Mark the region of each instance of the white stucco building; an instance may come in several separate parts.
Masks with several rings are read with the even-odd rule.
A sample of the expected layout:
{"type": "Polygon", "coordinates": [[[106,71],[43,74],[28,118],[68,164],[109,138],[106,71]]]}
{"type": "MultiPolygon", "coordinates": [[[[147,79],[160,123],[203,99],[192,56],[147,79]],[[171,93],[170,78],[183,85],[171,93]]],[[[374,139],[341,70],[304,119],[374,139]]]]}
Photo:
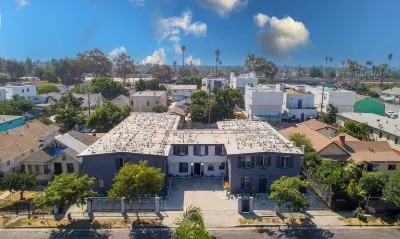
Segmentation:
{"type": "Polygon", "coordinates": [[[203,90],[208,92],[209,89],[212,93],[215,87],[221,88],[225,88],[229,83],[229,81],[223,78],[203,78],[202,81],[202,88],[203,90]]]}
{"type": "Polygon", "coordinates": [[[246,85],[255,86],[259,85],[258,84],[258,80],[255,76],[255,73],[243,74],[236,77],[235,76],[233,72],[231,72],[230,75],[230,87],[236,89],[237,87],[241,91],[244,96],[245,94],[245,89],[246,85]]]}
{"type": "Polygon", "coordinates": [[[167,92],[165,91],[140,91],[130,95],[130,105],[134,113],[135,112],[151,112],[152,108],[153,105],[157,104],[161,104],[168,105],[168,99],[167,92]]]}
{"type": "Polygon", "coordinates": [[[305,92],[305,86],[286,86],[283,84],[277,84],[277,88],[284,91],[284,96],[283,109],[284,115],[288,117],[288,118],[292,118],[302,122],[310,118],[316,118],[318,113],[314,101],[315,96],[309,92],[305,92]]]}
{"type": "MultiPolygon", "coordinates": [[[[23,96],[26,99],[33,99],[33,97],[37,96],[37,89],[36,85],[30,85],[16,86],[8,85],[4,87],[0,87],[0,93],[2,89],[5,91],[5,99],[13,99],[11,98],[15,95],[23,96]]],[[[0,99],[1,101],[1,97],[0,95],[0,99]]]]}
{"type": "Polygon", "coordinates": [[[6,99],[6,94],[5,89],[0,88],[0,102],[6,99]]]}
{"type": "Polygon", "coordinates": [[[284,92],[278,89],[273,86],[265,86],[261,85],[257,86],[253,86],[247,85],[245,89],[245,97],[244,95],[245,103],[245,108],[249,118],[251,119],[255,116],[262,117],[271,117],[280,116],[282,113],[282,108],[284,97],[284,92]]]}
{"type": "Polygon", "coordinates": [[[178,102],[190,98],[190,94],[194,91],[197,90],[197,85],[171,85],[170,87],[171,97],[173,101],[178,102]]]}
{"type": "Polygon", "coordinates": [[[325,87],[323,90],[323,87],[317,87],[307,86],[305,90],[315,95],[315,102],[314,104],[319,112],[321,108],[322,100],[323,98],[323,103],[322,112],[326,112],[328,104],[332,104],[338,107],[339,113],[346,112],[353,112],[353,105],[355,104],[357,96],[356,97],[356,92],[352,91],[342,90],[331,88],[325,87]]]}

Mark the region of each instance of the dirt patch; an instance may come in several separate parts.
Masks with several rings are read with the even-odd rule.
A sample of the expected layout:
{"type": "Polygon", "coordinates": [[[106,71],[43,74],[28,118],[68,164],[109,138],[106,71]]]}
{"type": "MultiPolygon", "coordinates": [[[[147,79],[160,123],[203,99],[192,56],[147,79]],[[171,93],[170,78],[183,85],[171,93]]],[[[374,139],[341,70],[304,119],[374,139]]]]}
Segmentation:
{"type": "Polygon", "coordinates": [[[399,226],[400,224],[400,219],[396,219],[383,217],[383,218],[367,216],[363,219],[353,218],[349,218],[339,217],[339,220],[344,221],[345,225],[352,226],[399,226]]]}
{"type": "Polygon", "coordinates": [[[10,216],[1,215],[0,218],[0,227],[4,227],[6,224],[8,222],[13,218],[10,216]]]}
{"type": "MultiPolygon", "coordinates": [[[[15,192],[11,194],[4,199],[2,200],[0,200],[0,208],[10,207],[20,200],[20,196],[19,192],[15,192]]],[[[24,194],[24,199],[27,200],[31,200],[39,193],[41,192],[37,191],[25,191],[24,194]]]]}
{"type": "Polygon", "coordinates": [[[139,225],[136,220],[122,219],[106,219],[92,220],[88,219],[80,220],[75,220],[71,222],[65,219],[60,220],[48,219],[38,219],[21,219],[7,226],[11,228],[25,227],[36,228],[45,227],[58,228],[79,229],[83,229],[87,228],[92,229],[101,229],[124,228],[131,228],[132,226],[149,225],[162,225],[162,221],[158,219],[146,219],[140,220],[139,225]]]}
{"type": "Polygon", "coordinates": [[[289,218],[285,219],[277,218],[266,218],[258,217],[260,218],[252,219],[239,219],[240,224],[243,225],[280,225],[284,224],[289,225],[308,226],[311,222],[309,218],[289,218]]]}

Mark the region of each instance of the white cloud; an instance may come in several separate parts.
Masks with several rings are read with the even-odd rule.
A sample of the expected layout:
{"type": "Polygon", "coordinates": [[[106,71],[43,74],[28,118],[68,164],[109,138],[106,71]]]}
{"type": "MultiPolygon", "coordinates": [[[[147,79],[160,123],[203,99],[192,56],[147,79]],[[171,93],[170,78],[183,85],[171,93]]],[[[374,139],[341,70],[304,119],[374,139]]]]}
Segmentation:
{"type": "Polygon", "coordinates": [[[181,37],[175,36],[171,36],[169,40],[176,43],[179,43],[181,39],[179,38],[181,37]]]}
{"type": "Polygon", "coordinates": [[[28,0],[15,0],[15,1],[19,8],[23,8],[27,6],[28,4],[29,6],[30,1],[28,0]]]}
{"type": "Polygon", "coordinates": [[[192,34],[196,36],[205,36],[207,29],[207,24],[200,22],[192,22],[192,11],[185,11],[181,17],[161,18],[157,20],[156,27],[156,32],[160,41],[168,37],[178,36],[182,32],[186,34],[192,34]]]}
{"type": "Polygon", "coordinates": [[[166,57],[165,50],[164,48],[160,48],[154,52],[151,56],[148,56],[140,63],[145,64],[149,63],[152,64],[165,64],[166,62],[166,57]]]}
{"type": "Polygon", "coordinates": [[[310,34],[308,30],[302,22],[296,21],[290,17],[284,17],[283,19],[279,19],[273,16],[268,22],[270,27],[268,29],[262,30],[259,32],[256,38],[257,43],[260,45],[264,53],[274,55],[281,55],[287,52],[295,49],[302,46],[306,46],[310,40],[310,34]]]}
{"type": "Polygon", "coordinates": [[[129,0],[129,2],[136,6],[142,7],[146,6],[145,1],[146,0],[129,0]]]}
{"type": "Polygon", "coordinates": [[[270,17],[261,13],[256,14],[258,15],[254,15],[254,21],[257,26],[261,28],[263,28],[270,19],[270,17]]]}
{"type": "Polygon", "coordinates": [[[126,53],[126,48],[122,46],[121,47],[117,47],[112,51],[108,54],[108,57],[112,60],[113,60],[122,53],[126,53]]]}
{"type": "Polygon", "coordinates": [[[195,66],[199,66],[201,65],[201,61],[200,58],[193,58],[193,56],[191,55],[185,58],[185,64],[190,65],[191,61],[193,63],[191,64],[195,66]]]}
{"type": "Polygon", "coordinates": [[[173,48],[175,55],[181,55],[182,54],[181,45],[178,43],[177,43],[173,45],[173,48]]]}
{"type": "Polygon", "coordinates": [[[222,17],[228,16],[230,12],[235,11],[240,11],[246,8],[248,3],[248,0],[197,0],[201,6],[205,7],[203,8],[208,8],[216,12],[222,17]]]}

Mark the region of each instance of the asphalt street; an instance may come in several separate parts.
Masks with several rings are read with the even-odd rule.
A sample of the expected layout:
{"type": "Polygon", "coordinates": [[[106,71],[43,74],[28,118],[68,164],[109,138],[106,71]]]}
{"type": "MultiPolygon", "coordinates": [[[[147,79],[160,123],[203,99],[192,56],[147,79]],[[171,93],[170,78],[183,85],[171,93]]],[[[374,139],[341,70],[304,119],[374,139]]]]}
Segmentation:
{"type": "MultiPolygon", "coordinates": [[[[259,232],[255,229],[249,229],[243,228],[241,229],[232,229],[210,230],[211,233],[217,236],[217,238],[242,239],[267,239],[272,238],[311,239],[315,238],[332,239],[330,238],[351,239],[359,238],[366,239],[374,239],[378,238],[385,239],[396,239],[400,238],[400,229],[369,229],[365,228],[361,229],[334,229],[330,230],[322,229],[307,229],[285,230],[280,230],[266,229],[259,232]]],[[[86,230],[67,230],[63,231],[43,229],[34,229],[24,230],[9,229],[0,231],[0,238],[31,239],[56,239],[54,238],[71,239],[80,238],[87,239],[91,238],[102,239],[112,239],[116,238],[121,239],[127,238],[134,239],[143,239],[154,238],[166,239],[170,238],[167,229],[160,229],[128,230],[98,230],[94,231],[86,230]]]]}

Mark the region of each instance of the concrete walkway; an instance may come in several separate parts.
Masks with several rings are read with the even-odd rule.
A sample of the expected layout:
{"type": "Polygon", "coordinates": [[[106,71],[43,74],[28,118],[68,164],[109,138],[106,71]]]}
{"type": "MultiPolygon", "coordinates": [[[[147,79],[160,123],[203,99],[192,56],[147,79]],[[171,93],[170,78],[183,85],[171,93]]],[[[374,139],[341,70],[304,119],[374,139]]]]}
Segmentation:
{"type": "Polygon", "coordinates": [[[0,196],[0,200],[2,200],[9,196],[11,194],[9,190],[7,190],[3,192],[0,196]]]}

